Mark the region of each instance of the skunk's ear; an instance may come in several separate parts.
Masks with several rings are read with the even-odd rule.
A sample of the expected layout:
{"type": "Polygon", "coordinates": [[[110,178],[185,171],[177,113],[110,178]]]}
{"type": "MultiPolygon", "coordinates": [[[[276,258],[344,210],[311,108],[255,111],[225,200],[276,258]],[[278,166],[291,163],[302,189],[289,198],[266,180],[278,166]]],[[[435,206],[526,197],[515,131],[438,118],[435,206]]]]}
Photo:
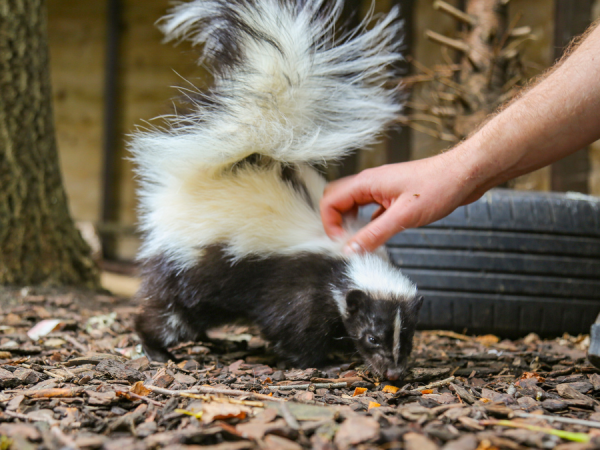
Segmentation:
{"type": "Polygon", "coordinates": [[[416,321],[417,319],[418,321],[419,313],[423,304],[424,298],[423,296],[418,296],[410,302],[410,306],[409,307],[411,315],[413,315],[416,321]]]}
{"type": "Polygon", "coordinates": [[[351,316],[357,313],[366,302],[367,300],[367,296],[363,291],[354,289],[348,292],[346,296],[346,311],[348,316],[351,316]]]}

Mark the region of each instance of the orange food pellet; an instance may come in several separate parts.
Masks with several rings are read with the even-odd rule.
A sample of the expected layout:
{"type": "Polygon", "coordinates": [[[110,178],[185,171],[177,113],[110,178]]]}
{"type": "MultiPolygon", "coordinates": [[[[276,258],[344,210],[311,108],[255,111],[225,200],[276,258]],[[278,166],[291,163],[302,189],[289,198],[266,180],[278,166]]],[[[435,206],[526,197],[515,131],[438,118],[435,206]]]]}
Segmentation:
{"type": "Polygon", "coordinates": [[[424,394],[433,394],[433,389],[424,389],[426,390],[421,390],[421,393],[424,394]]]}
{"type": "Polygon", "coordinates": [[[382,392],[387,393],[395,394],[399,389],[398,387],[390,385],[386,385],[382,390],[382,392]]]}
{"type": "Polygon", "coordinates": [[[353,398],[355,396],[358,396],[363,394],[369,389],[365,388],[357,387],[354,392],[353,394],[353,398]]]}
{"type": "Polygon", "coordinates": [[[381,406],[382,405],[376,402],[370,401],[372,402],[369,402],[368,406],[368,410],[373,409],[371,408],[376,408],[381,406]]]}

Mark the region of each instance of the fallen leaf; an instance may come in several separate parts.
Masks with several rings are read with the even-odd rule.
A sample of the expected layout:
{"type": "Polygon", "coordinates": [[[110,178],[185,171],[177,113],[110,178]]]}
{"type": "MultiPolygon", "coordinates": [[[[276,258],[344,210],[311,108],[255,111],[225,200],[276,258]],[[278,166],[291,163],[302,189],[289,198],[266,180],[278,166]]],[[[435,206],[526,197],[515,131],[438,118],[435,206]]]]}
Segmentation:
{"type": "Polygon", "coordinates": [[[378,437],[380,425],[377,421],[371,418],[362,416],[355,416],[349,418],[343,422],[335,436],[334,442],[340,450],[345,450],[352,446],[378,437]]]}
{"type": "Polygon", "coordinates": [[[227,403],[205,403],[202,407],[202,419],[203,423],[210,423],[216,420],[222,420],[234,418],[241,419],[245,419],[248,414],[252,411],[250,408],[245,406],[227,403]]]}
{"type": "Polygon", "coordinates": [[[538,382],[543,383],[545,380],[546,379],[536,372],[524,372],[521,376],[520,380],[521,379],[530,379],[535,378],[538,382]]]}
{"type": "Polygon", "coordinates": [[[354,397],[357,396],[362,395],[369,389],[365,388],[357,387],[357,389],[356,387],[352,396],[354,397]]]}
{"type": "Polygon", "coordinates": [[[267,423],[253,422],[249,422],[243,423],[236,425],[236,429],[240,432],[243,437],[250,439],[261,439],[266,433],[281,432],[287,428],[287,422],[283,419],[279,419],[272,422],[267,423]]]}
{"type": "Polygon", "coordinates": [[[138,381],[130,388],[130,392],[136,394],[136,395],[145,396],[149,395],[152,391],[144,386],[143,381],[138,381]]]}
{"type": "Polygon", "coordinates": [[[62,328],[62,320],[56,319],[46,319],[38,323],[30,329],[27,333],[28,337],[33,340],[37,340],[41,337],[45,336],[54,331],[56,331],[62,328]]]}

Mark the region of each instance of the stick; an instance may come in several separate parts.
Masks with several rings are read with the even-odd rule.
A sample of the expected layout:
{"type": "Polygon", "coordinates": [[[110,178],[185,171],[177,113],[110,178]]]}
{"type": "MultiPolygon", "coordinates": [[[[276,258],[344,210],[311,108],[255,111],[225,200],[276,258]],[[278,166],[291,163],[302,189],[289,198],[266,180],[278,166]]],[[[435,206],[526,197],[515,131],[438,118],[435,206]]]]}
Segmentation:
{"type": "Polygon", "coordinates": [[[237,404],[254,407],[265,407],[264,402],[243,400],[234,399],[226,397],[217,397],[213,395],[209,395],[191,394],[184,393],[179,396],[188,398],[199,399],[209,402],[228,403],[233,404],[237,404]]]}
{"type": "Polygon", "coordinates": [[[127,398],[130,397],[134,399],[141,400],[148,403],[155,405],[155,406],[164,407],[164,403],[162,403],[144,396],[139,395],[132,392],[118,391],[116,391],[116,395],[119,397],[123,397],[127,398]]]}
{"type": "Polygon", "coordinates": [[[591,436],[585,433],[572,432],[549,428],[526,424],[508,420],[484,420],[479,422],[480,425],[488,426],[487,425],[508,427],[524,429],[534,432],[540,432],[560,437],[560,438],[577,442],[585,443],[590,442],[591,436]]]}
{"type": "Polygon", "coordinates": [[[509,36],[513,38],[522,37],[527,36],[532,33],[532,31],[531,27],[527,26],[521,26],[523,27],[514,28],[514,29],[510,31],[509,36]]]}
{"type": "Polygon", "coordinates": [[[161,388],[154,386],[144,386],[148,389],[155,393],[165,395],[172,395],[181,396],[181,394],[217,394],[239,396],[251,395],[266,401],[283,402],[287,400],[283,399],[271,397],[267,395],[239,390],[205,387],[203,386],[188,390],[173,390],[161,388]]]}
{"type": "Polygon", "coordinates": [[[444,12],[458,20],[468,24],[468,25],[473,26],[476,24],[477,20],[476,18],[462,11],[442,0],[436,0],[433,5],[434,10],[440,10],[444,12]]]}
{"type": "Polygon", "coordinates": [[[584,426],[592,428],[600,428],[600,422],[563,417],[533,414],[515,411],[513,414],[514,417],[523,418],[537,418],[545,420],[552,422],[552,421],[584,426]]]}
{"type": "Polygon", "coordinates": [[[87,347],[77,341],[76,339],[69,335],[61,332],[60,337],[65,340],[72,344],[72,345],[82,352],[82,354],[86,354],[89,350],[87,347]]]}
{"type": "Polygon", "coordinates": [[[425,386],[418,388],[419,390],[431,389],[444,386],[449,384],[453,382],[455,379],[454,375],[450,377],[436,382],[433,382],[425,386]]]}
{"type": "Polygon", "coordinates": [[[462,52],[468,55],[470,51],[470,46],[461,40],[453,39],[438,33],[431,30],[426,30],[425,34],[427,38],[437,43],[454,49],[462,52]]]}
{"type": "Polygon", "coordinates": [[[337,388],[348,388],[348,382],[339,382],[337,383],[317,383],[311,384],[293,385],[273,386],[275,385],[268,386],[268,389],[283,390],[294,390],[292,389],[301,390],[308,390],[309,386],[314,386],[314,388],[336,389],[337,388]]]}

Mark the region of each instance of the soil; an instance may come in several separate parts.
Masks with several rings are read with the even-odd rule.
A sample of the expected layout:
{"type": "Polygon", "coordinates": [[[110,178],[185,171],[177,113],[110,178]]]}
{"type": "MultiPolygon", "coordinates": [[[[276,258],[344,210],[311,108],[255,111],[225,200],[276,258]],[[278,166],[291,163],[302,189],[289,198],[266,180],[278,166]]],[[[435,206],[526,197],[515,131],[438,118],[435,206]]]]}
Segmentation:
{"type": "Polygon", "coordinates": [[[345,361],[325,368],[290,368],[271,353],[267,344],[248,327],[235,326],[213,331],[210,342],[181,343],[174,352],[180,361],[165,364],[150,362],[143,356],[131,323],[137,307],[124,299],[80,291],[39,291],[27,289],[0,291],[0,449],[203,449],[416,449],[478,450],[539,448],[576,449],[600,448],[600,374],[585,358],[589,336],[568,336],[544,341],[533,333],[519,340],[502,340],[494,335],[470,336],[444,331],[418,332],[407,378],[394,384],[377,378],[358,361],[345,361]]]}

